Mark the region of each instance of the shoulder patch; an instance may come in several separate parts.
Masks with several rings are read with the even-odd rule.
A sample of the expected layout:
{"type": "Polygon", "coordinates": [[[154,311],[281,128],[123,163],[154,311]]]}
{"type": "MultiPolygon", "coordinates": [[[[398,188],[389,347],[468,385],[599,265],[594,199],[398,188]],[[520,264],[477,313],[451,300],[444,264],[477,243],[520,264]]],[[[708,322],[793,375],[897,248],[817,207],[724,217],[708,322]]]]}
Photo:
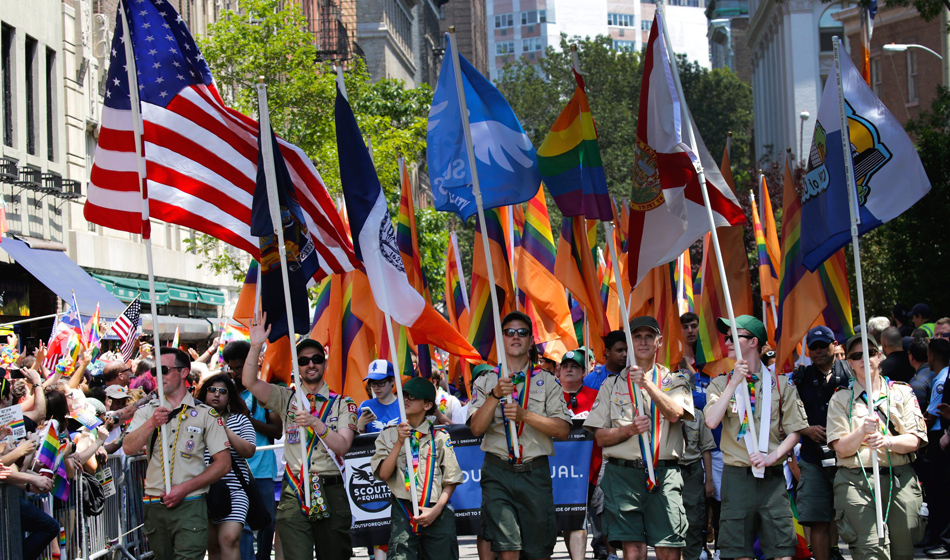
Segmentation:
{"type": "Polygon", "coordinates": [[[355,414],[357,411],[357,405],[351,399],[350,401],[347,405],[348,411],[355,414]]]}
{"type": "Polygon", "coordinates": [[[224,427],[224,423],[222,418],[218,417],[217,420],[218,425],[224,427]]]}
{"type": "MultiPolygon", "coordinates": [[[[210,416],[215,417],[219,417],[219,415],[214,408],[208,407],[206,407],[210,409],[209,410],[208,412],[210,416]]],[[[207,405],[203,405],[201,406],[205,406],[207,405]]]]}

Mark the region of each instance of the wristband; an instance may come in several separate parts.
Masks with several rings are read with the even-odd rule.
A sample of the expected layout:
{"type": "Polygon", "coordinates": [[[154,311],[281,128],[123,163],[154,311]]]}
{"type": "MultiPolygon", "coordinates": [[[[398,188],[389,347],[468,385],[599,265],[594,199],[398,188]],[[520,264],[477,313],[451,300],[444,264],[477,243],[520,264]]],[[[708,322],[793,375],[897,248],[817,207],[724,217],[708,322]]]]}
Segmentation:
{"type": "Polygon", "coordinates": [[[322,433],[318,434],[318,437],[322,439],[326,436],[329,431],[329,429],[328,425],[325,424],[324,430],[322,433]]]}
{"type": "Polygon", "coordinates": [[[490,391],[490,395],[497,400],[501,401],[504,398],[497,396],[494,392],[494,388],[490,391]]]}

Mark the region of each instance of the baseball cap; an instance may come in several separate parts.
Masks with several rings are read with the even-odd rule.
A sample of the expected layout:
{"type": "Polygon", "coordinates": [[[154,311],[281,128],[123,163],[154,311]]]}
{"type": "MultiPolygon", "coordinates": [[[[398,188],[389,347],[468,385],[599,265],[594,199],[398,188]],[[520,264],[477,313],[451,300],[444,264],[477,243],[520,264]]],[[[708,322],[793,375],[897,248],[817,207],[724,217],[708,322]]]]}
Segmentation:
{"type": "Polygon", "coordinates": [[[129,391],[126,387],[119,385],[113,385],[106,387],[105,395],[112,399],[125,399],[130,397],[129,391]]]}
{"type": "Polygon", "coordinates": [[[315,340],[309,338],[305,338],[300,340],[297,344],[296,349],[298,353],[307,348],[314,348],[321,354],[325,357],[326,353],[322,344],[315,340]]]}
{"type": "MultiPolygon", "coordinates": [[[[737,329],[743,329],[748,331],[759,340],[759,346],[764,345],[767,341],[767,333],[764,324],[756,318],[750,315],[741,315],[735,318],[735,322],[737,329]]],[[[730,336],[731,324],[727,318],[721,317],[717,319],[717,330],[728,337],[730,336]]]]}
{"type": "Polygon", "coordinates": [[[631,333],[635,331],[639,328],[645,327],[651,329],[658,335],[660,334],[660,329],[657,320],[651,316],[643,316],[634,318],[630,322],[631,333]]]}
{"type": "Polygon", "coordinates": [[[408,380],[403,386],[403,393],[425,401],[434,402],[436,398],[436,390],[433,384],[427,379],[420,377],[415,377],[408,380]]]}
{"type": "Polygon", "coordinates": [[[472,370],[472,379],[473,381],[483,374],[493,370],[494,369],[491,365],[487,364],[477,364],[472,370]]]}
{"type": "Polygon", "coordinates": [[[585,366],[587,349],[581,345],[578,349],[566,352],[562,357],[561,362],[562,364],[569,360],[584,368],[585,366]]]}
{"type": "Polygon", "coordinates": [[[529,329],[533,329],[533,326],[531,320],[525,313],[518,311],[511,311],[504,317],[501,323],[501,327],[504,328],[510,322],[517,320],[523,321],[529,329]]]}
{"type": "Polygon", "coordinates": [[[371,380],[383,380],[395,376],[394,369],[392,363],[386,360],[378,359],[370,363],[367,376],[364,377],[364,381],[371,380]]]}
{"type": "MultiPolygon", "coordinates": [[[[848,339],[845,345],[845,351],[846,355],[850,354],[853,347],[857,344],[862,343],[862,336],[859,334],[857,334],[848,339]]],[[[875,348],[873,349],[879,350],[879,346],[877,342],[873,336],[867,336],[868,346],[875,348]]]]}
{"type": "Polygon", "coordinates": [[[806,339],[806,346],[809,347],[815,342],[824,342],[829,344],[835,341],[834,332],[826,326],[819,325],[815,327],[808,332],[806,339]]]}
{"type": "Polygon", "coordinates": [[[928,304],[922,303],[917,303],[912,309],[910,313],[911,316],[918,315],[929,318],[931,315],[931,310],[928,304]]]}
{"type": "Polygon", "coordinates": [[[103,403],[97,399],[89,397],[87,397],[86,402],[86,409],[92,409],[95,415],[104,414],[106,413],[106,409],[103,403]]]}

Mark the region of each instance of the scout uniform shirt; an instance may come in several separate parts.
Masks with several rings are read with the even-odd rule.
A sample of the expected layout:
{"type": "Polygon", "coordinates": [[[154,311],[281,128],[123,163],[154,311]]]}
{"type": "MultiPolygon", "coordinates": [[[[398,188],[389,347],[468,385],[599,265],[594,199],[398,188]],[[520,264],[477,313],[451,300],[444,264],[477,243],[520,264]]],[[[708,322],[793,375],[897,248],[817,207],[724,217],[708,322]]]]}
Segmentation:
{"type": "MultiPolygon", "coordinates": [[[[418,450],[418,464],[416,468],[417,486],[417,498],[423,500],[426,487],[430,453],[435,453],[431,488],[424,507],[429,507],[437,502],[444,486],[462,484],[463,474],[458,462],[448,433],[442,429],[433,429],[430,421],[424,420],[418,430],[409,437],[416,437],[417,433],[421,433],[418,450]],[[432,436],[434,432],[434,446],[432,436]]],[[[394,473],[386,482],[396,499],[411,500],[411,495],[406,483],[407,452],[411,445],[408,437],[401,446],[394,473]]],[[[398,438],[398,430],[396,426],[390,426],[383,430],[376,439],[375,447],[376,451],[371,460],[371,465],[374,475],[378,477],[379,467],[392,451],[398,438]]]]}
{"type": "Polygon", "coordinates": [[[685,448],[683,454],[680,458],[681,465],[688,465],[702,459],[702,452],[716,450],[716,444],[712,432],[705,424],[705,418],[702,410],[695,409],[694,412],[694,419],[687,421],[682,421],[685,444],[685,448]]]}
{"type": "MultiPolygon", "coordinates": [[[[885,377],[882,384],[883,394],[878,395],[877,409],[879,417],[887,424],[887,435],[913,434],[920,438],[922,448],[927,442],[927,433],[924,418],[912,389],[908,384],[897,382],[889,382],[885,377]]],[[[861,428],[868,414],[868,407],[863,396],[864,388],[856,383],[852,387],[839,389],[832,397],[828,408],[827,441],[831,443],[861,428]],[[849,404],[851,407],[849,419],[849,404]]],[[[836,463],[838,467],[854,468],[871,468],[871,449],[863,443],[855,455],[844,457],[838,455],[836,463]]],[[[883,467],[894,467],[909,464],[914,459],[913,454],[899,454],[882,448],[877,455],[883,467]]]]}
{"type": "MultiPolygon", "coordinates": [[[[632,424],[637,412],[637,407],[631,396],[628,383],[628,373],[607,377],[601,387],[597,398],[583,426],[592,432],[600,428],[616,428],[632,424]]],[[[670,373],[666,367],[657,364],[653,370],[646,372],[647,376],[656,374],[655,384],[665,393],[684,409],[683,419],[693,419],[692,396],[687,375],[680,373],[670,373]]],[[[671,423],[657,409],[657,414],[660,427],[658,435],[659,439],[659,451],[656,460],[678,460],[684,453],[684,441],[681,422],[671,423]]],[[[634,436],[622,442],[603,448],[603,457],[626,460],[635,460],[642,459],[640,448],[640,436],[634,436]]],[[[639,389],[646,413],[649,417],[652,400],[646,391],[634,384],[634,390],[639,389]]],[[[654,433],[655,428],[651,427],[650,433],[654,433]]]]}
{"type": "MultiPolygon", "coordinates": [[[[171,485],[176,486],[201,474],[206,468],[204,453],[206,449],[211,456],[230,447],[223,421],[214,409],[202,403],[197,403],[191,394],[186,394],[178,408],[169,413],[166,431],[168,442],[162,442],[161,429],[156,429],[147,442],[146,448],[149,458],[145,482],[145,496],[159,497],[165,490],[162,453],[159,446],[163,444],[168,452],[171,485]]],[[[135,412],[128,431],[133,431],[144,425],[148,419],[152,417],[159,406],[159,399],[154,399],[135,412]]],[[[207,486],[195,490],[187,495],[186,499],[205,494],[209,490],[207,486]]]]}
{"type": "MultiPolygon", "coordinates": [[[[264,407],[282,415],[285,432],[284,458],[291,472],[299,475],[302,465],[302,455],[300,443],[303,433],[304,442],[308,442],[306,429],[301,430],[293,420],[298,410],[299,402],[294,389],[271,384],[272,391],[264,407]]],[[[311,413],[320,417],[330,430],[337,431],[341,427],[348,427],[357,433],[357,405],[351,398],[331,393],[325,382],[311,404],[311,413]]],[[[319,442],[312,446],[309,464],[310,472],[330,476],[337,476],[341,474],[338,466],[329,455],[325,446],[319,442]]]]}
{"type": "MultiPolygon", "coordinates": [[[[520,401],[528,383],[528,401],[524,407],[528,411],[547,417],[562,419],[570,424],[571,415],[566,406],[561,388],[553,375],[535,366],[529,380],[515,385],[515,392],[510,396],[520,401]]],[[[494,418],[485,432],[481,445],[482,450],[508,461],[509,455],[505,427],[506,420],[503,413],[503,404],[496,403],[494,418]]],[[[525,423],[524,428],[518,440],[523,453],[522,461],[527,462],[538,457],[554,455],[553,439],[525,423]]],[[[475,383],[475,398],[468,410],[468,422],[480,407],[486,404],[487,396],[498,384],[499,374],[497,369],[492,373],[487,372],[479,376],[475,383]]],[[[512,380],[518,372],[513,372],[511,376],[512,380]]]]}
{"type": "MultiPolygon", "coordinates": [[[[755,375],[766,375],[772,384],[770,430],[768,453],[776,450],[781,443],[779,436],[780,426],[786,435],[802,430],[809,426],[804,406],[800,399],[796,388],[788,383],[788,376],[779,374],[777,383],[774,375],[765,370],[755,375]]],[[[724,464],[741,467],[752,467],[744,439],[738,439],[740,420],[737,410],[735,394],[729,396],[731,400],[722,420],[722,433],[720,443],[724,464]]],[[[721,398],[728,382],[728,375],[723,374],[710,381],[707,391],[707,404],[703,413],[708,414],[711,407],[721,398]]],[[[753,435],[757,442],[761,425],[761,405],[757,402],[754,406],[754,415],[756,431],[753,435]]],[[[762,380],[755,377],[754,393],[761,396],[762,380]]]]}

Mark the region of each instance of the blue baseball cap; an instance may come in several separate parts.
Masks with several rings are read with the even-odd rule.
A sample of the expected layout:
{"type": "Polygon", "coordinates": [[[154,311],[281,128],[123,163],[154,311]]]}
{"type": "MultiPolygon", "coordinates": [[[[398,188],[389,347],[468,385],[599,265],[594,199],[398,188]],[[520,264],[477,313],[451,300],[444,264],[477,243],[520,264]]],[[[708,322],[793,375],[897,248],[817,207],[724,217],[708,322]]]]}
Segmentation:
{"type": "Polygon", "coordinates": [[[809,331],[806,337],[806,346],[809,347],[816,342],[822,342],[830,344],[835,341],[835,336],[832,330],[826,326],[821,325],[813,328],[809,331]]]}
{"type": "Polygon", "coordinates": [[[364,381],[371,380],[384,380],[395,375],[392,363],[386,360],[379,359],[372,361],[369,367],[367,376],[364,377],[364,381]]]}

